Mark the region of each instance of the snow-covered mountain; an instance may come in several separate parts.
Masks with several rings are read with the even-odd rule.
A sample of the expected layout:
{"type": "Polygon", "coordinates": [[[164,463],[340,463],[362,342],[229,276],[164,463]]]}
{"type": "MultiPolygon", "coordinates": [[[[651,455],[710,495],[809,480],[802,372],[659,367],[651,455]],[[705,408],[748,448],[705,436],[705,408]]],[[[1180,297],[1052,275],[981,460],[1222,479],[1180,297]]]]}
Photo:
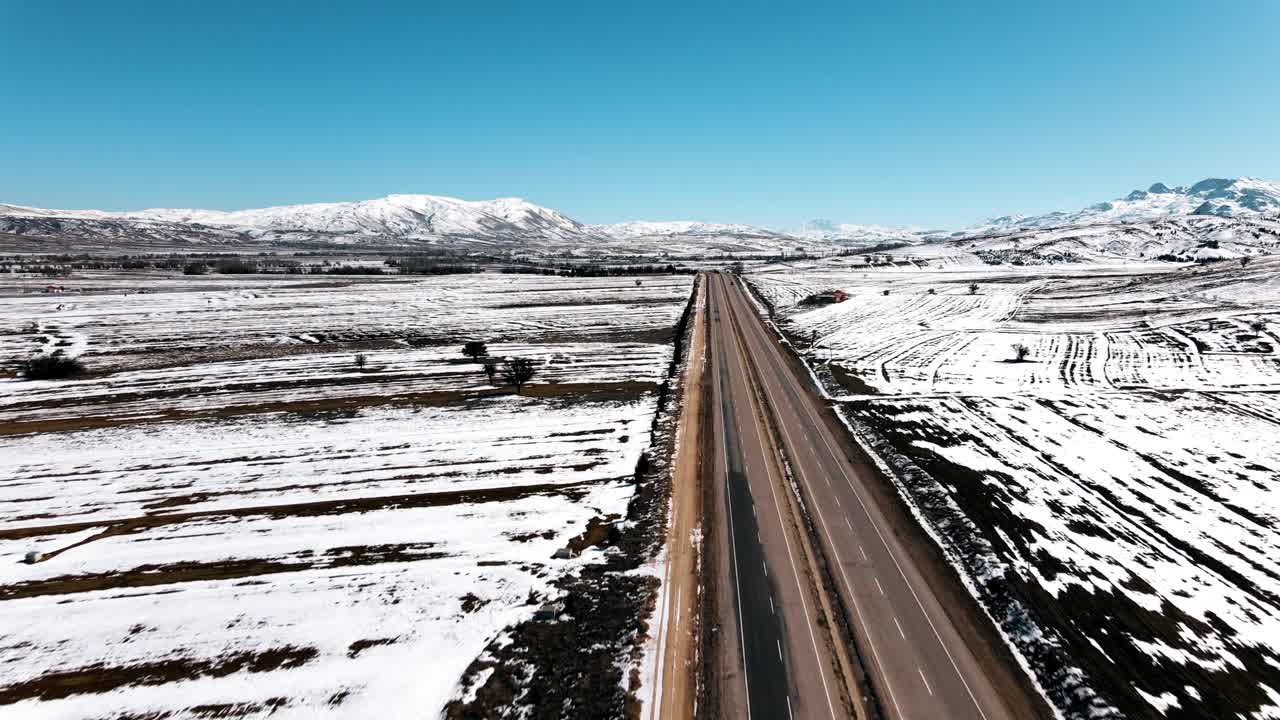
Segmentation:
{"type": "Polygon", "coordinates": [[[1204,215],[1181,215],[1139,222],[1083,224],[1044,229],[1032,228],[928,243],[889,250],[878,257],[923,267],[973,267],[986,265],[1031,266],[1062,264],[1095,264],[1108,265],[1165,261],[1184,262],[1237,259],[1245,256],[1280,255],[1280,219],[1255,217],[1239,218],[1204,215]]]}
{"type": "Polygon", "coordinates": [[[898,242],[918,243],[922,241],[922,232],[909,228],[847,223],[839,223],[825,219],[813,219],[797,230],[792,231],[792,235],[814,241],[822,241],[851,246],[867,246],[898,242]]]}
{"type": "Polygon", "coordinates": [[[1256,217],[1226,217],[1192,214],[1166,217],[1148,221],[1076,225],[1043,230],[1031,229],[956,243],[990,263],[1031,264],[1069,262],[1095,262],[1174,260],[1189,261],[1236,258],[1244,256],[1276,254],[1280,249],[1280,222],[1256,217]]]}
{"type": "Polygon", "coordinates": [[[591,226],[594,230],[610,237],[625,239],[631,239],[649,237],[737,236],[786,237],[784,233],[744,224],[722,224],[693,221],[632,221],[621,223],[591,226]]]}
{"type": "Polygon", "coordinates": [[[228,212],[197,210],[156,209],[114,214],[121,218],[213,225],[224,225],[279,230],[297,230],[406,239],[419,239],[440,236],[574,238],[588,234],[583,225],[554,210],[538,206],[518,198],[506,198],[484,201],[469,201],[430,195],[399,194],[365,201],[294,205],[228,212]]]}
{"type": "Polygon", "coordinates": [[[414,245],[427,244],[498,245],[540,247],[590,240],[595,235],[582,224],[554,210],[516,198],[474,201],[429,195],[394,195],[365,201],[293,205],[234,211],[190,209],[153,209],[119,212],[92,210],[55,210],[0,204],[0,232],[27,237],[76,235],[91,242],[130,241],[136,246],[148,246],[185,239],[184,244],[274,244],[414,245]]]}
{"type": "MultiPolygon", "coordinates": [[[[394,195],[366,201],[292,205],[235,211],[188,209],[152,209],[136,211],[58,210],[0,204],[0,238],[10,248],[26,251],[86,249],[123,251],[201,245],[248,248],[353,246],[388,247],[443,245],[460,250],[496,249],[581,255],[770,253],[817,252],[906,244],[910,246],[979,239],[1041,246],[1036,237],[1070,245],[1076,238],[1127,237],[1124,227],[1163,220],[1209,218],[1248,225],[1254,221],[1273,224],[1280,216],[1280,183],[1244,177],[1233,179],[1207,179],[1185,188],[1160,184],[1076,211],[996,218],[984,224],[948,232],[816,220],[792,230],[690,221],[658,222],[641,221],[604,225],[585,225],[557,211],[516,198],[470,201],[434,195],[394,195]]],[[[1084,241],[1087,256],[1110,253],[1131,258],[1135,253],[1109,242],[1084,241]]],[[[1183,225],[1172,233],[1198,244],[1206,224],[1183,225]]],[[[1176,255],[1188,248],[1155,253],[1157,243],[1149,243],[1137,256],[1176,255]]],[[[1080,256],[1063,246],[1062,258],[1080,256]]],[[[1058,251],[1044,246],[1050,257],[1058,251]]]]}
{"type": "Polygon", "coordinates": [[[17,239],[23,251],[52,245],[63,251],[79,244],[93,249],[146,250],[167,245],[272,246],[310,247],[340,245],[373,247],[443,245],[459,250],[497,249],[588,255],[774,253],[822,247],[780,232],[744,225],[722,225],[698,222],[645,222],[587,226],[559,212],[514,197],[475,202],[433,195],[394,195],[367,201],[294,205],[235,211],[188,209],[154,209],[120,212],[92,210],[57,210],[0,204],[0,233],[17,239]]]}
{"type": "Polygon", "coordinates": [[[70,219],[132,221],[283,231],[297,231],[391,239],[420,239],[449,236],[559,239],[580,238],[590,234],[582,224],[556,211],[516,198],[506,198],[484,201],[468,201],[433,195],[392,195],[365,201],[292,205],[229,212],[193,209],[154,209],[120,212],[89,210],[52,210],[0,204],[0,216],[56,217],[70,219]]]}
{"type": "Polygon", "coordinates": [[[1209,178],[1188,186],[1169,187],[1158,182],[1143,190],[1134,190],[1124,197],[1098,203],[1077,211],[1050,213],[1032,216],[1014,215],[998,217],[976,226],[964,229],[961,233],[970,236],[1001,233],[1024,229],[1046,229],[1066,226],[1140,222],[1169,217],[1194,215],[1243,218],[1275,216],[1280,214],[1280,183],[1247,177],[1233,179],[1209,178]]]}
{"type": "Polygon", "coordinates": [[[856,248],[899,242],[916,243],[923,241],[921,234],[914,229],[832,222],[828,220],[813,220],[798,229],[775,229],[743,224],[722,224],[691,221],[675,221],[663,222],[637,221],[591,227],[607,236],[620,239],[668,238],[705,239],[709,238],[767,241],[776,243],[781,247],[829,248],[833,246],[856,248]]]}

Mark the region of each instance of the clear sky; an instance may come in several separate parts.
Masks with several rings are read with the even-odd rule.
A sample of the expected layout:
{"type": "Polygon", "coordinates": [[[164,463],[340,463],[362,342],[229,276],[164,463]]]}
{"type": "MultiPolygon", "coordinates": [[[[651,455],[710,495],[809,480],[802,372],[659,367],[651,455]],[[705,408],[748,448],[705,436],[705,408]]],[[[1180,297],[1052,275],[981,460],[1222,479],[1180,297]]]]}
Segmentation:
{"type": "Polygon", "coordinates": [[[727,2],[391,2],[0,0],[0,201],[49,207],[121,209],[166,206],[230,209],[299,202],[365,199],[401,191],[477,199],[517,195],[588,221],[695,219],[792,227],[810,218],[934,227],[956,226],[999,214],[1075,208],[1160,181],[1182,185],[1210,176],[1251,175],[1280,180],[1280,1],[1052,2],[727,2]]]}

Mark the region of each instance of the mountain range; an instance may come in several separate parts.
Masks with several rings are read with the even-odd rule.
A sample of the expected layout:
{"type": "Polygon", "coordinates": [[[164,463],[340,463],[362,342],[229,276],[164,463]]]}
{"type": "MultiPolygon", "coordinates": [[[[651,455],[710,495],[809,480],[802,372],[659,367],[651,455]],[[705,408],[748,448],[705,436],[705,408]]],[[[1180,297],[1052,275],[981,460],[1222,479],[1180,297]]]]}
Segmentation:
{"type": "Polygon", "coordinates": [[[1188,186],[1170,187],[1158,181],[1145,190],[1134,190],[1122,198],[1101,202],[1073,212],[1055,212],[1034,216],[1006,216],[993,219],[964,231],[968,235],[1031,229],[1044,229],[1075,225],[1140,222],[1175,216],[1270,217],[1280,215],[1280,183],[1247,177],[1232,179],[1209,178],[1188,186]]]}
{"type": "Polygon", "coordinates": [[[1243,176],[1235,179],[1206,179],[1189,186],[1168,187],[1162,183],[1078,210],[1029,216],[1006,216],[954,231],[931,231],[815,220],[797,229],[782,230],[743,225],[686,221],[664,222],[639,221],[607,225],[587,225],[560,212],[516,198],[470,201],[434,195],[401,194],[365,201],[292,205],[235,211],[188,209],[151,209],[135,211],[59,210],[0,204],[0,240],[24,250],[110,249],[152,249],[158,246],[210,245],[243,247],[284,246],[298,247],[353,246],[388,247],[445,246],[459,249],[598,254],[814,251],[841,247],[862,248],[893,243],[921,244],[1075,227],[1143,223],[1178,217],[1210,217],[1247,220],[1280,217],[1280,184],[1243,176]]]}

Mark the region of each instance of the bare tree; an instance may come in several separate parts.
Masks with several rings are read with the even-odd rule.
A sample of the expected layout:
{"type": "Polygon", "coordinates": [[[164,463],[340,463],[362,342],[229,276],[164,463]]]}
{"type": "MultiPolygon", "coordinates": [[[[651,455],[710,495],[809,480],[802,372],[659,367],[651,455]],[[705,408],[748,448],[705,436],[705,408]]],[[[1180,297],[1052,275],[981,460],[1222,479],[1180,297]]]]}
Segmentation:
{"type": "Polygon", "coordinates": [[[488,355],[487,347],[485,343],[480,341],[470,341],[465,343],[462,349],[462,353],[470,357],[474,360],[480,357],[488,355]]]}
{"type": "Polygon", "coordinates": [[[968,286],[968,290],[970,295],[974,295],[978,291],[979,287],[977,283],[970,283],[968,286]]]}
{"type": "Polygon", "coordinates": [[[1267,326],[1266,320],[1259,318],[1250,322],[1249,325],[1250,329],[1254,331],[1255,334],[1259,334],[1265,330],[1267,326]]]}
{"type": "Polygon", "coordinates": [[[367,356],[363,353],[357,353],[354,357],[354,363],[357,368],[362,370],[366,367],[367,363],[367,356]]]}
{"type": "Polygon", "coordinates": [[[482,361],[482,369],[487,377],[489,384],[494,384],[494,379],[498,369],[498,365],[497,362],[491,359],[486,359],[482,361]]]}
{"type": "Polygon", "coordinates": [[[533,361],[527,358],[509,358],[503,362],[501,373],[505,383],[514,387],[518,395],[522,388],[533,376],[535,372],[533,361]]]}
{"type": "Polygon", "coordinates": [[[1022,343],[1016,343],[1011,346],[1015,355],[1014,362],[1024,362],[1030,353],[1030,348],[1022,343]]]}
{"type": "Polygon", "coordinates": [[[1240,263],[1241,267],[1245,267],[1251,262],[1252,258],[1248,256],[1244,256],[1240,258],[1240,263]]]}

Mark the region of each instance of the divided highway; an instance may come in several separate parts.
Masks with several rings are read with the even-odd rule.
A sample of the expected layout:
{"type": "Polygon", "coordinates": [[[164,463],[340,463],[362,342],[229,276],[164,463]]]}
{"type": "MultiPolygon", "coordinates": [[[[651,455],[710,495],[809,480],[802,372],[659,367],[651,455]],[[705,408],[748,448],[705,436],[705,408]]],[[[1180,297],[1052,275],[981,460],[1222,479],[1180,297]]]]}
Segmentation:
{"type": "Polygon", "coordinates": [[[763,422],[763,411],[752,392],[748,366],[726,303],[725,288],[710,275],[708,290],[710,383],[712,464],[715,481],[712,509],[722,520],[717,538],[724,582],[716,583],[717,606],[732,619],[721,623],[718,640],[722,645],[717,673],[722,689],[721,705],[724,716],[767,719],[848,717],[825,631],[817,626],[813,592],[799,544],[801,539],[787,509],[782,469],[763,422]]]}
{"type": "Polygon", "coordinates": [[[724,557],[715,590],[718,613],[734,617],[721,628],[718,669],[723,716],[767,718],[850,718],[858,701],[851,701],[827,624],[820,621],[818,592],[804,562],[805,545],[788,510],[787,485],[777,461],[779,451],[789,461],[793,479],[803,490],[820,547],[810,549],[824,556],[885,716],[892,718],[1001,720],[1041,716],[1039,707],[1006,663],[971,649],[925,578],[929,568],[919,568],[893,528],[891,517],[902,518],[901,508],[880,508],[875,467],[848,459],[843,438],[829,428],[822,414],[831,412],[805,388],[811,380],[797,372],[739,284],[729,276],[713,272],[708,277],[710,401],[713,407],[712,426],[714,501],[710,509],[724,519],[717,539],[724,557]]]}

